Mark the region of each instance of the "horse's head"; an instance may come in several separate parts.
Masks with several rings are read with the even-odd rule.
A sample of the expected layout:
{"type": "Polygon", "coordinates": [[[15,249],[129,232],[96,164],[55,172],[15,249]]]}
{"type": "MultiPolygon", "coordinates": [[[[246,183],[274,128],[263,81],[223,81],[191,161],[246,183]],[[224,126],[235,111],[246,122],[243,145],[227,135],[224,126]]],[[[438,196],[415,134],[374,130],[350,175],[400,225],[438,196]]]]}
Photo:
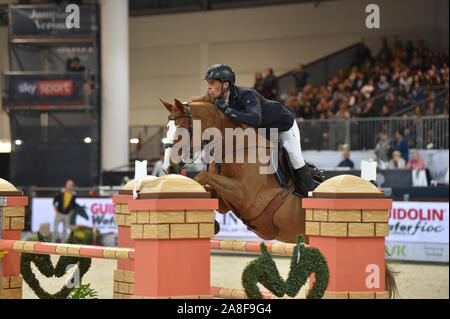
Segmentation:
{"type": "MultiPolygon", "coordinates": [[[[163,170],[167,173],[179,173],[183,165],[188,162],[192,161],[192,142],[190,141],[188,146],[186,142],[185,145],[180,145],[184,133],[188,132],[190,137],[192,136],[193,122],[192,114],[189,106],[185,105],[176,99],[173,105],[161,99],[159,99],[169,112],[168,121],[166,128],[166,136],[162,141],[165,146],[165,152],[163,170]],[[177,144],[184,147],[177,147],[178,152],[175,154],[171,154],[175,144],[177,144]],[[183,149],[186,150],[186,147],[191,147],[187,153],[189,157],[186,157],[186,153],[183,154],[183,149]]],[[[188,139],[192,141],[192,138],[188,139]]]]}

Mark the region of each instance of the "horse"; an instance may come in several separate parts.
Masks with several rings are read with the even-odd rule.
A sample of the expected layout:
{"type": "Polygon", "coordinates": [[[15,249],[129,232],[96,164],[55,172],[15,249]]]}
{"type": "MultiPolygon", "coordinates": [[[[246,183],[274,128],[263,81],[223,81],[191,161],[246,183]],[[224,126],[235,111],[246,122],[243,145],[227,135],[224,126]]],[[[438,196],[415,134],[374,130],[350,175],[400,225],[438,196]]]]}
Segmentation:
{"type": "MultiPolygon", "coordinates": [[[[220,164],[212,162],[209,166],[207,171],[202,171],[193,178],[219,200],[218,212],[224,214],[231,211],[252,231],[264,240],[276,240],[288,243],[295,243],[298,235],[305,234],[305,225],[306,213],[302,205],[302,199],[281,186],[275,174],[260,174],[260,167],[268,167],[260,161],[252,162],[248,161],[251,151],[260,154],[255,149],[265,149],[266,151],[278,146],[265,139],[257,139],[256,144],[249,147],[234,150],[232,155],[238,157],[239,152],[241,161],[228,162],[223,160],[220,164]],[[271,204],[279,193],[283,193],[283,199],[270,216],[262,216],[267,206],[271,204]],[[257,219],[260,223],[254,223],[257,219]]],[[[184,104],[175,98],[173,105],[161,99],[160,100],[169,113],[169,119],[168,128],[182,128],[189,131],[192,137],[192,126],[193,120],[200,120],[202,134],[209,128],[217,128],[221,130],[222,136],[226,128],[248,130],[254,128],[233,120],[217,109],[213,103],[205,98],[184,104]]],[[[386,265],[386,287],[390,295],[394,297],[397,292],[393,271],[386,265]]],[[[171,168],[179,165],[170,160],[170,148],[166,150],[165,163],[166,169],[168,160],[171,168]]],[[[191,155],[194,151],[193,140],[191,138],[188,146],[191,155]]],[[[169,141],[170,146],[181,141],[174,138],[175,134],[172,130],[173,140],[169,141]]],[[[222,142],[222,160],[228,155],[222,142]]],[[[181,147],[177,155],[183,156],[181,147]]],[[[305,243],[308,243],[308,236],[305,236],[305,243]]],[[[210,138],[205,142],[211,142],[210,138]]],[[[237,144],[235,139],[233,145],[237,144]]],[[[190,159],[194,160],[192,154],[190,159]]]]}
{"type": "MultiPolygon", "coordinates": [[[[286,194],[284,201],[272,217],[272,225],[256,227],[251,223],[258,218],[273,198],[283,190],[279,183],[275,174],[260,174],[260,167],[267,167],[259,157],[258,148],[268,150],[276,146],[268,140],[258,138],[256,144],[251,148],[246,148],[233,152],[235,157],[240,157],[241,161],[229,163],[225,160],[220,165],[220,173],[218,164],[212,161],[207,171],[199,173],[193,178],[219,199],[219,207],[218,212],[224,214],[231,210],[238,217],[254,232],[261,238],[265,240],[276,240],[291,243],[295,243],[298,234],[305,234],[305,211],[302,207],[301,198],[292,194],[286,194]],[[253,163],[248,160],[249,156],[256,156],[257,161],[253,163]]],[[[192,131],[192,120],[201,120],[201,134],[208,128],[218,128],[222,130],[241,128],[243,132],[248,129],[253,130],[252,127],[233,120],[215,108],[214,104],[206,101],[194,102],[189,103],[190,111],[188,111],[187,106],[176,99],[173,105],[165,101],[160,100],[169,112],[169,118],[173,119],[176,127],[192,131]]],[[[225,144],[222,142],[222,154],[229,155],[225,153],[225,144]]],[[[193,151],[192,140],[190,147],[193,151]]],[[[266,157],[270,155],[266,152],[266,157]]],[[[236,140],[232,142],[236,144],[236,140]]]]}

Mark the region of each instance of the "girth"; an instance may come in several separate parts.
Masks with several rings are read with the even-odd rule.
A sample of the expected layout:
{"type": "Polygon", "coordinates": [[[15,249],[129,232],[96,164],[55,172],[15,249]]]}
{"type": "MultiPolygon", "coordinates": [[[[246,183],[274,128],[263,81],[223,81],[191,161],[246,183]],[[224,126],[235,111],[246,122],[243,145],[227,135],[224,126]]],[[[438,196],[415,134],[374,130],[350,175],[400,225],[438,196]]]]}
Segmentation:
{"type": "Polygon", "coordinates": [[[258,216],[249,220],[244,219],[239,213],[237,209],[229,202],[222,198],[227,205],[232,208],[234,213],[249,229],[253,231],[257,234],[262,238],[266,240],[271,240],[277,237],[279,231],[275,225],[274,226],[273,217],[278,210],[283,204],[288,196],[293,193],[295,189],[295,185],[292,180],[286,187],[281,189],[258,216]]]}

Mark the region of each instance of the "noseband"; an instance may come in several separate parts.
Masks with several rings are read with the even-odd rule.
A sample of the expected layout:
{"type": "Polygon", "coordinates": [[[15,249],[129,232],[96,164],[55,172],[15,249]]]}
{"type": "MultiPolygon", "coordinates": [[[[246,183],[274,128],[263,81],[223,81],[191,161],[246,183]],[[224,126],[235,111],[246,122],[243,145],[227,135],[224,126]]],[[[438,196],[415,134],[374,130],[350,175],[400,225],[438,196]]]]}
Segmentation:
{"type": "MultiPolygon", "coordinates": [[[[193,135],[193,120],[190,106],[187,102],[183,102],[183,104],[186,108],[188,112],[187,114],[181,114],[177,116],[173,117],[168,116],[169,121],[173,120],[174,121],[180,118],[188,118],[189,120],[189,135],[191,139],[193,135]]],[[[182,163],[181,167],[183,167],[185,164],[192,163],[196,160],[193,155],[194,152],[190,152],[189,157],[187,162],[182,159],[181,163],[182,163]]],[[[165,148],[169,148],[173,147],[173,144],[167,144],[166,143],[165,148]]]]}

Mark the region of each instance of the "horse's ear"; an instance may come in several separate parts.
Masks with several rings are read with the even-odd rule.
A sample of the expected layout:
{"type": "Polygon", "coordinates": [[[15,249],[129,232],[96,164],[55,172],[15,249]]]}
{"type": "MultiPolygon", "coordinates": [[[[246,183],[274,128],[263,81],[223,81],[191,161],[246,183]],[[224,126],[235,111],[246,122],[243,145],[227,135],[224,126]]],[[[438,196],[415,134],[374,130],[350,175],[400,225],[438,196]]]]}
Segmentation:
{"type": "Polygon", "coordinates": [[[174,99],[175,105],[174,103],[175,107],[177,107],[182,113],[186,113],[187,111],[186,107],[177,99],[174,99]]]}
{"type": "Polygon", "coordinates": [[[169,103],[165,101],[160,98],[159,101],[160,99],[160,101],[166,108],[169,112],[172,112],[173,107],[174,106],[169,103]]]}

